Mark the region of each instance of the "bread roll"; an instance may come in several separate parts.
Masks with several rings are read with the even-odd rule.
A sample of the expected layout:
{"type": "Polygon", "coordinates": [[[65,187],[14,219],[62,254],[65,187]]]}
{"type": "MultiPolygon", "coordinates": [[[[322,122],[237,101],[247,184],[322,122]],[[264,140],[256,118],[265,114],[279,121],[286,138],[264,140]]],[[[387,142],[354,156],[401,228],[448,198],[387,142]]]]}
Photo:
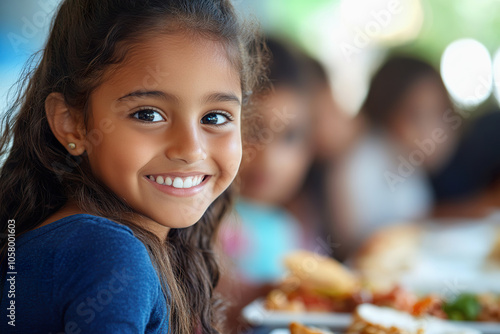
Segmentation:
{"type": "Polygon", "coordinates": [[[340,263],[333,259],[322,256],[318,254],[306,251],[297,251],[287,256],[284,260],[285,266],[289,269],[291,273],[301,281],[301,285],[306,286],[312,290],[330,296],[349,295],[359,290],[359,282],[357,277],[340,263]]]}

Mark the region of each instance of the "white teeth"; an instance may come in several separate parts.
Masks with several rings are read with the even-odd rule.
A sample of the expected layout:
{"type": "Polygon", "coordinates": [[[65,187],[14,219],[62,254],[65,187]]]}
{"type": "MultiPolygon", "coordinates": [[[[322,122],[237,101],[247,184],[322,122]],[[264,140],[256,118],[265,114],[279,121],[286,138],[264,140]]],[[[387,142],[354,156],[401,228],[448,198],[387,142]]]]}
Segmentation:
{"type": "Polygon", "coordinates": [[[197,176],[193,182],[193,186],[195,186],[199,185],[202,181],[203,180],[203,176],[197,176]]]}
{"type": "Polygon", "coordinates": [[[175,188],[189,188],[197,186],[202,183],[204,176],[202,175],[194,176],[187,177],[184,179],[180,177],[175,177],[173,180],[171,177],[165,176],[166,177],[160,176],[155,177],[150,174],[149,179],[161,185],[173,186],[175,188]]]}
{"type": "Polygon", "coordinates": [[[181,178],[177,177],[173,180],[173,184],[172,184],[174,188],[183,188],[183,180],[181,178]]]}
{"type": "Polygon", "coordinates": [[[184,182],[183,188],[189,188],[193,186],[193,177],[189,177],[185,179],[184,182]]]}

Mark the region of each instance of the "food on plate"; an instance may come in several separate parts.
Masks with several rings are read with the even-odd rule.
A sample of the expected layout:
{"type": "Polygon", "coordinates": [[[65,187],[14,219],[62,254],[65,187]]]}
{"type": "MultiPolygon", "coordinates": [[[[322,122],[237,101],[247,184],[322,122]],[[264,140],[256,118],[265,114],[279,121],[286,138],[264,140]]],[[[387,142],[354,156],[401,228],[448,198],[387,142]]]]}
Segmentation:
{"type": "Polygon", "coordinates": [[[289,300],[286,294],[282,291],[278,289],[273,289],[268,295],[265,302],[265,307],[269,310],[276,310],[285,311],[300,312],[307,311],[304,304],[297,300],[289,300]]]}
{"type": "Polygon", "coordinates": [[[497,233],[496,239],[490,252],[488,256],[488,260],[491,262],[498,264],[500,264],[500,229],[497,233]]]}
{"type": "Polygon", "coordinates": [[[463,293],[452,299],[445,300],[436,295],[430,295],[422,297],[414,306],[412,314],[417,316],[426,315],[430,315],[444,319],[460,321],[479,321],[500,322],[500,296],[491,293],[487,294],[477,294],[463,293]]]}
{"type": "Polygon", "coordinates": [[[421,229],[414,225],[403,224],[390,227],[379,231],[373,234],[363,245],[357,252],[353,258],[353,268],[369,281],[378,289],[389,289],[398,281],[401,274],[410,269],[415,264],[421,237],[421,229]]]}
{"type": "Polygon", "coordinates": [[[314,253],[303,251],[298,251],[287,256],[284,262],[291,274],[281,282],[279,288],[270,292],[265,301],[265,307],[270,310],[289,311],[328,312],[350,312],[359,304],[371,297],[368,292],[361,289],[359,280],[357,276],[335,260],[314,253]]]}
{"type": "Polygon", "coordinates": [[[414,304],[412,308],[412,314],[416,316],[429,315],[444,319],[446,319],[447,315],[443,309],[443,299],[437,295],[433,294],[423,297],[414,304]]]}
{"type": "MultiPolygon", "coordinates": [[[[383,307],[370,304],[360,304],[355,311],[351,323],[347,329],[346,334],[481,334],[477,330],[455,325],[434,317],[416,317],[404,312],[399,311],[388,307],[383,307]]],[[[318,334],[331,333],[320,329],[309,327],[294,322],[289,325],[291,334],[318,334]]]]}
{"type": "Polygon", "coordinates": [[[327,331],[316,328],[310,327],[305,326],[296,322],[292,322],[289,326],[290,332],[290,334],[334,334],[331,332],[327,331]]]}
{"type": "Polygon", "coordinates": [[[500,296],[493,294],[462,294],[453,299],[446,300],[438,295],[432,294],[417,298],[416,295],[396,285],[391,291],[386,293],[368,292],[362,298],[360,292],[349,297],[328,297],[316,295],[302,290],[296,290],[288,294],[280,290],[275,290],[267,296],[265,307],[270,310],[279,311],[304,312],[331,312],[350,313],[354,311],[359,304],[368,303],[378,306],[387,307],[416,316],[431,316],[447,320],[500,322],[500,296]],[[270,306],[273,298],[280,301],[270,306]]]}
{"type": "Polygon", "coordinates": [[[450,324],[440,319],[431,317],[419,318],[414,317],[406,313],[385,307],[381,307],[370,304],[361,304],[355,311],[351,325],[347,329],[347,334],[370,334],[374,333],[379,334],[447,334],[451,333],[456,334],[481,334],[478,331],[450,324]]]}
{"type": "Polygon", "coordinates": [[[347,334],[362,334],[369,333],[392,334],[422,334],[424,333],[423,329],[411,315],[386,307],[380,307],[369,304],[362,304],[355,310],[351,324],[347,330],[347,334]]]}
{"type": "Polygon", "coordinates": [[[435,294],[424,295],[420,297],[398,285],[393,285],[390,290],[379,290],[366,284],[357,276],[335,260],[310,253],[301,251],[290,255],[285,262],[291,273],[279,286],[268,294],[264,303],[265,308],[272,311],[299,312],[324,312],[353,313],[359,305],[369,303],[374,305],[387,307],[416,316],[431,316],[447,320],[478,321],[485,321],[500,322],[500,295],[490,294],[465,294],[459,295],[454,298],[448,298],[435,294]]]}
{"type": "Polygon", "coordinates": [[[317,254],[304,251],[298,251],[285,258],[285,266],[290,270],[290,275],[280,284],[279,288],[270,292],[265,301],[265,307],[269,310],[281,311],[334,312],[350,313],[360,304],[368,302],[383,306],[389,306],[410,312],[417,299],[415,295],[397,286],[387,291],[379,291],[365,287],[357,275],[352,272],[334,259],[321,256],[317,254]]]}
{"type": "Polygon", "coordinates": [[[477,320],[480,321],[496,322],[500,322],[500,296],[489,293],[490,294],[481,294],[477,295],[478,300],[481,306],[481,310],[478,316],[477,320]]]}
{"type": "Polygon", "coordinates": [[[395,309],[409,313],[413,311],[414,306],[418,301],[418,297],[413,293],[405,289],[398,285],[394,285],[392,289],[386,292],[380,291],[373,292],[373,296],[370,303],[375,305],[382,306],[390,307],[395,309]]]}
{"type": "Polygon", "coordinates": [[[325,257],[315,253],[306,251],[297,251],[285,257],[284,262],[286,268],[290,271],[291,275],[299,281],[301,285],[307,287],[311,290],[324,295],[335,296],[351,294],[359,290],[359,280],[355,275],[340,263],[330,258],[325,257]]]}
{"type": "Polygon", "coordinates": [[[465,321],[464,320],[472,321],[476,321],[481,311],[481,305],[476,295],[468,294],[462,294],[458,296],[458,297],[451,301],[444,303],[442,307],[443,311],[447,314],[449,320],[465,321]]]}

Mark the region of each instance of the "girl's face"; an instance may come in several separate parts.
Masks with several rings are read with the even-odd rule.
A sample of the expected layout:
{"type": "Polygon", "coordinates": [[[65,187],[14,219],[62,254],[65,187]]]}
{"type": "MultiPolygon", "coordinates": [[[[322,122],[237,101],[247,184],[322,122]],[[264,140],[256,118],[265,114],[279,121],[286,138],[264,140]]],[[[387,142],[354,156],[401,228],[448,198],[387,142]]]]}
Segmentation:
{"type": "Polygon", "coordinates": [[[432,152],[426,155],[424,166],[429,169],[434,169],[440,166],[446,159],[454,147],[456,136],[451,127],[450,123],[446,121],[445,114],[451,107],[446,96],[446,92],[436,79],[432,77],[424,77],[415,83],[396,108],[395,116],[391,123],[392,130],[402,144],[410,151],[422,149],[416,142],[432,141],[434,131],[441,130],[447,139],[439,143],[434,143],[432,152]]]}
{"type": "Polygon", "coordinates": [[[284,88],[277,88],[273,93],[266,97],[261,106],[260,114],[263,121],[261,132],[257,135],[262,143],[255,148],[255,155],[252,160],[245,161],[241,171],[242,187],[242,194],[247,197],[256,201],[274,205],[284,205],[296,195],[303,182],[312,160],[311,138],[311,116],[306,99],[293,90],[284,88]]]}
{"type": "Polygon", "coordinates": [[[239,74],[227,57],[224,46],[216,41],[181,33],[157,36],[146,40],[129,51],[124,62],[107,73],[104,82],[91,94],[90,102],[91,117],[88,124],[86,148],[93,173],[115,193],[123,199],[143,217],[139,222],[147,224],[150,230],[161,237],[166,237],[169,228],[181,228],[190,226],[200,219],[208,207],[232,182],[237,172],[242,156],[240,125],[240,119],[242,95],[239,74]]]}

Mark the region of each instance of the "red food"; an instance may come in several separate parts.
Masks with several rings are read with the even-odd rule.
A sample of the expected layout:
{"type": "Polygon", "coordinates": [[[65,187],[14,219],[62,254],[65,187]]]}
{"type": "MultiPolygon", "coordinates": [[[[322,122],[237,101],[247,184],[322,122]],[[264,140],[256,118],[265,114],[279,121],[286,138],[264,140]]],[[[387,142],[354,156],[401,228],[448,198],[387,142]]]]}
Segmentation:
{"type": "Polygon", "coordinates": [[[441,298],[435,295],[429,295],[424,297],[415,303],[413,307],[412,315],[418,316],[427,315],[432,315],[441,318],[447,318],[446,314],[442,309],[443,301],[441,298]]]}
{"type": "Polygon", "coordinates": [[[404,289],[399,286],[395,286],[392,290],[386,293],[378,293],[374,294],[372,303],[379,306],[384,306],[391,307],[398,310],[403,311],[410,313],[413,311],[413,307],[417,300],[417,297],[412,293],[404,289]]]}

